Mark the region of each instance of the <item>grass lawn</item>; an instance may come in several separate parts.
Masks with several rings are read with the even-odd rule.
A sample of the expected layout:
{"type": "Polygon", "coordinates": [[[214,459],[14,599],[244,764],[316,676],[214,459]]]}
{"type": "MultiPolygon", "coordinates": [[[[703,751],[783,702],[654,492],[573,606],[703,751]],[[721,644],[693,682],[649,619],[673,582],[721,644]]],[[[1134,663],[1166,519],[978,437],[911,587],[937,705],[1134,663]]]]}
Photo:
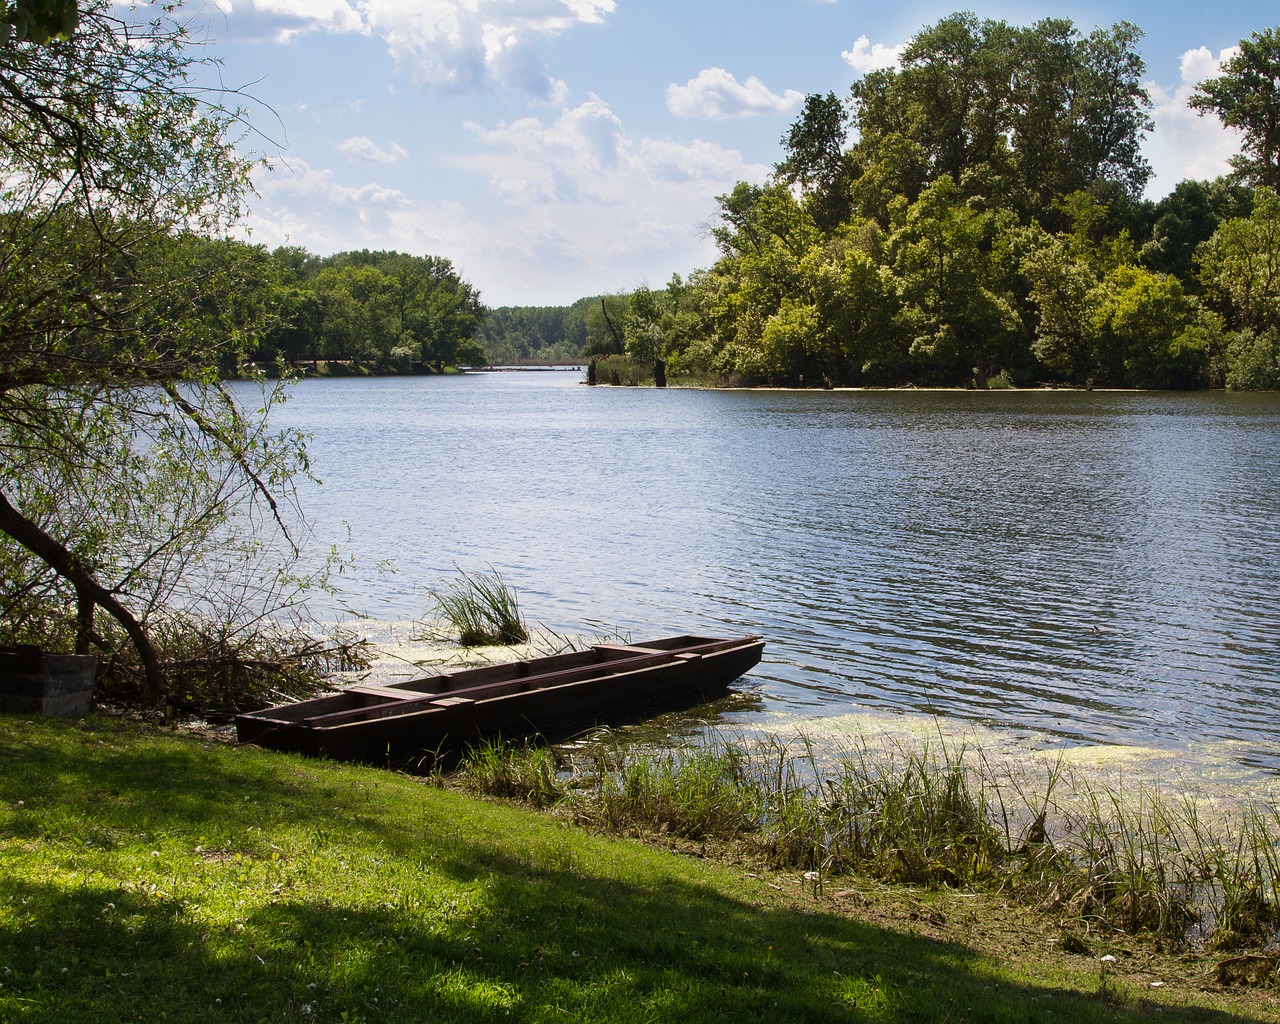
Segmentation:
{"type": "Polygon", "coordinates": [[[883,889],[856,883],[815,893],[797,877],[750,875],[745,870],[590,833],[552,817],[470,797],[400,775],[268,753],[98,715],[79,723],[0,715],[0,1021],[85,1024],[100,1021],[548,1022],[755,1021],[1280,1021],[1277,990],[1220,988],[1199,963],[1116,944],[1114,962],[1059,951],[1052,923],[989,898],[883,889]]]}

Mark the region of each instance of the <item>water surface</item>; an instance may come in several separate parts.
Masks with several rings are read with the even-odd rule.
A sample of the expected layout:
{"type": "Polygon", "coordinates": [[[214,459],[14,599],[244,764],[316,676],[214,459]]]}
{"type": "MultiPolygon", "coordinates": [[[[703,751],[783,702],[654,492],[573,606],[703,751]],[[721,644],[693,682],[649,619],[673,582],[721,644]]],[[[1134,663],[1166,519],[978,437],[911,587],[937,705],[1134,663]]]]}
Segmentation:
{"type": "Polygon", "coordinates": [[[1107,743],[1195,749],[1280,771],[1280,613],[1274,590],[1280,575],[1280,395],[1041,392],[716,392],[582,387],[579,373],[537,372],[418,378],[303,382],[275,421],[309,430],[314,468],[325,483],[303,495],[321,545],[336,543],[358,563],[342,580],[347,606],[381,620],[420,618],[428,608],[426,592],[467,570],[495,567],[518,591],[527,617],[553,630],[578,634],[609,626],[637,638],[687,629],[764,633],[767,659],[747,681],[761,699],[739,716],[816,722],[857,712],[924,713],[1072,743],[1107,743]]]}

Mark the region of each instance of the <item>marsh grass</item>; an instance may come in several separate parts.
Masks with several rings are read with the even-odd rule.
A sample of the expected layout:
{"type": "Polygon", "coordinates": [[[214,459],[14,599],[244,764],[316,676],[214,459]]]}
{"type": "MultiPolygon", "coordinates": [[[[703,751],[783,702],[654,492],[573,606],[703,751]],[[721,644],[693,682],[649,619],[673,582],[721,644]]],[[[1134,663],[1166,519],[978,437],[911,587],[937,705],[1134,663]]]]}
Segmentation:
{"type": "MultiPolygon", "coordinates": [[[[717,738],[706,745],[672,749],[629,747],[607,738],[574,754],[555,776],[541,775],[537,801],[543,807],[557,802],[586,824],[629,834],[664,834],[722,845],[728,857],[753,857],[769,868],[801,870],[818,885],[828,878],[862,876],[883,882],[1004,892],[1062,917],[1076,935],[1147,934],[1168,947],[1271,951],[1280,927],[1280,810],[1256,807],[1205,814],[1194,795],[1169,796],[1149,786],[1115,787],[1075,776],[1060,759],[1019,775],[968,744],[922,739],[917,745],[858,742],[837,756],[818,756],[810,740],[750,742],[717,738]]],[[[529,753],[491,747],[483,758],[520,760],[529,753]]],[[[1272,983],[1280,960],[1270,951],[1272,983]]]]}
{"type": "Polygon", "coordinates": [[[461,769],[471,786],[488,795],[517,800],[539,807],[549,806],[563,798],[565,791],[559,777],[560,760],[552,748],[540,746],[511,747],[496,739],[473,746],[462,761],[461,769]]]}
{"type": "Polygon", "coordinates": [[[469,573],[460,570],[458,577],[441,590],[430,592],[436,613],[450,628],[454,639],[464,647],[511,645],[523,643],[529,639],[529,632],[521,617],[517,593],[504,582],[495,570],[484,573],[469,573]]]}

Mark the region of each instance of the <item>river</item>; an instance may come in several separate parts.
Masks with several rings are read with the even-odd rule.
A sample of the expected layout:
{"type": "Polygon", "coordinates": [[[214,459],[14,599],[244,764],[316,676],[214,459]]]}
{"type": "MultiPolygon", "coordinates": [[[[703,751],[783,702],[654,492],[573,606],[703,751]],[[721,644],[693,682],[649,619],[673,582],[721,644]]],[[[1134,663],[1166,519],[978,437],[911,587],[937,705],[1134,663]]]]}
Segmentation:
{"type": "Polygon", "coordinates": [[[430,607],[429,593],[465,571],[496,569],[515,590],[531,623],[574,635],[616,631],[634,638],[688,630],[762,633],[768,642],[765,660],[739,687],[751,697],[723,713],[735,725],[779,720],[814,729],[851,718],[921,716],[1046,745],[1137,747],[1182,752],[1280,774],[1280,532],[1280,395],[1207,393],[717,391],[587,388],[579,371],[301,382],[272,422],[307,430],[318,486],[302,490],[318,547],[336,544],[355,564],[339,579],[345,608],[384,622],[420,618],[430,607]]]}

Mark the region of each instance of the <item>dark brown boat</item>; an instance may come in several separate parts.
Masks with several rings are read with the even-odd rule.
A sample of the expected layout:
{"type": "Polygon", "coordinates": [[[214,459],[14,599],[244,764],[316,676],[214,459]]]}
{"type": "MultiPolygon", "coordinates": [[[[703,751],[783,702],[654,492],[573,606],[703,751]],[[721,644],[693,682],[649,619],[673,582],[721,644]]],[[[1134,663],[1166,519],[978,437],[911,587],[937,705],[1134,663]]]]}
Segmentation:
{"type": "Polygon", "coordinates": [[[731,683],[759,663],[765,645],[759,636],[728,638],[682,635],[632,644],[596,644],[586,650],[442,674],[385,685],[355,685],[332,695],[242,714],[235,719],[240,742],[343,760],[399,766],[430,764],[479,740],[537,738],[555,742],[597,725],[634,721],[659,712],[690,707],[723,694],[731,683]]]}

